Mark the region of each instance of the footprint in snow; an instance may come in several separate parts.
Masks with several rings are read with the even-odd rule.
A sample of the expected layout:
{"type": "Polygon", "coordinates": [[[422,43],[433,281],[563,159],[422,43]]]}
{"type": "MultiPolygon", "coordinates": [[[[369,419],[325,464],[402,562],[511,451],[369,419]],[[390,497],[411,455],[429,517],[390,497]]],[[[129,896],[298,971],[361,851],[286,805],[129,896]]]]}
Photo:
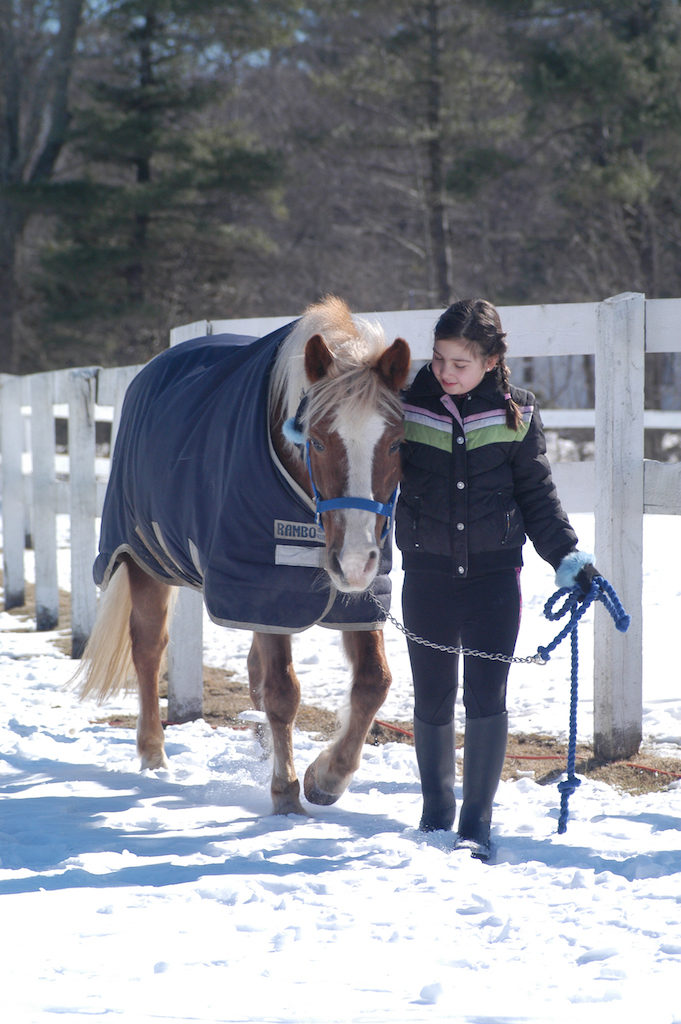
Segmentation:
{"type": "Polygon", "coordinates": [[[611,947],[607,948],[598,948],[587,950],[577,958],[576,963],[580,965],[607,960],[612,957],[617,955],[618,951],[611,947]]]}
{"type": "Polygon", "coordinates": [[[441,996],[443,991],[441,984],[437,982],[425,986],[421,989],[420,996],[421,1001],[428,1004],[435,1004],[441,996]]]}

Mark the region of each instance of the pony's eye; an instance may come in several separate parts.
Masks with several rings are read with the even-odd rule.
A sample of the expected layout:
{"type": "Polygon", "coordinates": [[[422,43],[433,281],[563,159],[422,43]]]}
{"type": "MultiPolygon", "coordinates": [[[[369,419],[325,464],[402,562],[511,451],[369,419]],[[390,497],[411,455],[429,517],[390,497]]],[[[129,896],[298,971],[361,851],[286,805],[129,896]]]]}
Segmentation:
{"type": "Polygon", "coordinates": [[[316,451],[321,452],[325,451],[325,447],[323,443],[314,438],[310,437],[310,442],[312,446],[316,451]]]}
{"type": "Polygon", "coordinates": [[[401,440],[393,442],[389,447],[389,451],[391,455],[396,452],[400,449],[402,442],[401,440]]]}

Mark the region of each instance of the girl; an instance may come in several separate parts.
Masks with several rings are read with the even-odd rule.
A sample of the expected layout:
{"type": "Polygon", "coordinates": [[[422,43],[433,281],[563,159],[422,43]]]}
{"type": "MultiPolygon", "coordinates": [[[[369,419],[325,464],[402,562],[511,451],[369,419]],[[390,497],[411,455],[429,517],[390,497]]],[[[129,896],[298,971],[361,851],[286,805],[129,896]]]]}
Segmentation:
{"type": "MultiPolygon", "coordinates": [[[[510,386],[505,356],[508,347],[497,310],[486,299],[459,301],[447,309],[436,323],[432,361],[418,373],[404,397],[405,435],[401,491],[396,518],[396,541],[404,556],[403,616],[406,629],[435,643],[512,656],[518,632],[521,603],[519,581],[523,545],[528,534],[538,553],[554,567],[558,586],[580,585],[585,594],[596,571],[591,556],[576,550],[577,538],[558,499],[551,475],[540,416],[531,392],[510,386]]],[[[507,738],[506,686],[509,664],[471,656],[464,659],[463,697],[466,717],[464,748],[463,803],[459,819],[457,843],[482,860],[489,859],[492,806],[504,762],[507,738]]],[[[414,688],[414,736],[423,797],[421,831],[452,829],[455,813],[455,751],[454,708],[457,691],[458,656],[408,641],[414,688]]]]}

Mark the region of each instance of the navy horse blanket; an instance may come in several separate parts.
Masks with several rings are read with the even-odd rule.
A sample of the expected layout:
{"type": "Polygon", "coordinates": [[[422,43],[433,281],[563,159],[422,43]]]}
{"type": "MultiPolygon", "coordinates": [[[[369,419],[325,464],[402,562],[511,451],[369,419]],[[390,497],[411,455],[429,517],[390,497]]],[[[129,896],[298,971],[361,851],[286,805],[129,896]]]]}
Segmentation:
{"type": "MultiPolygon", "coordinates": [[[[315,624],[341,629],[372,629],[382,626],[381,616],[369,594],[347,595],[338,593],[325,570],[324,533],[315,522],[314,504],[283,468],[271,445],[268,418],[269,377],[279,346],[296,321],[246,345],[243,337],[232,335],[207,336],[177,345],[152,359],[132,381],[125,396],[103,511],[99,549],[93,572],[96,583],[105,588],[120,555],[126,552],[151,575],[164,582],[202,590],[209,616],[220,625],[265,632],[297,632],[315,624]]],[[[380,568],[371,590],[387,614],[390,603],[390,539],[386,540],[380,568]]]]}

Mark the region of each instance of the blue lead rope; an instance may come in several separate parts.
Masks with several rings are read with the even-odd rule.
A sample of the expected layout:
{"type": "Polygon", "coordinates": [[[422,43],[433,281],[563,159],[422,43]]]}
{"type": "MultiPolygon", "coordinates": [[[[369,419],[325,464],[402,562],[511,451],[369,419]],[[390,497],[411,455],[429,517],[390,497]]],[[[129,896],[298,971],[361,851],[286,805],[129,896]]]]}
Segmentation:
{"type": "Polygon", "coordinates": [[[575,776],[578,688],[578,626],[581,619],[595,599],[604,604],[612,618],[618,631],[626,632],[630,624],[630,617],[625,611],[610,583],[601,576],[595,576],[585,598],[579,587],[561,588],[545,603],[544,616],[554,622],[569,612],[570,616],[568,623],[548,646],[538,648],[538,654],[547,662],[551,654],[569,633],[571,638],[571,693],[567,763],[567,777],[557,785],[561,796],[561,805],[557,830],[559,834],[565,833],[567,826],[569,797],[579,786],[582,781],[575,776]],[[560,609],[554,610],[555,605],[564,596],[565,600],[560,609]]]}

